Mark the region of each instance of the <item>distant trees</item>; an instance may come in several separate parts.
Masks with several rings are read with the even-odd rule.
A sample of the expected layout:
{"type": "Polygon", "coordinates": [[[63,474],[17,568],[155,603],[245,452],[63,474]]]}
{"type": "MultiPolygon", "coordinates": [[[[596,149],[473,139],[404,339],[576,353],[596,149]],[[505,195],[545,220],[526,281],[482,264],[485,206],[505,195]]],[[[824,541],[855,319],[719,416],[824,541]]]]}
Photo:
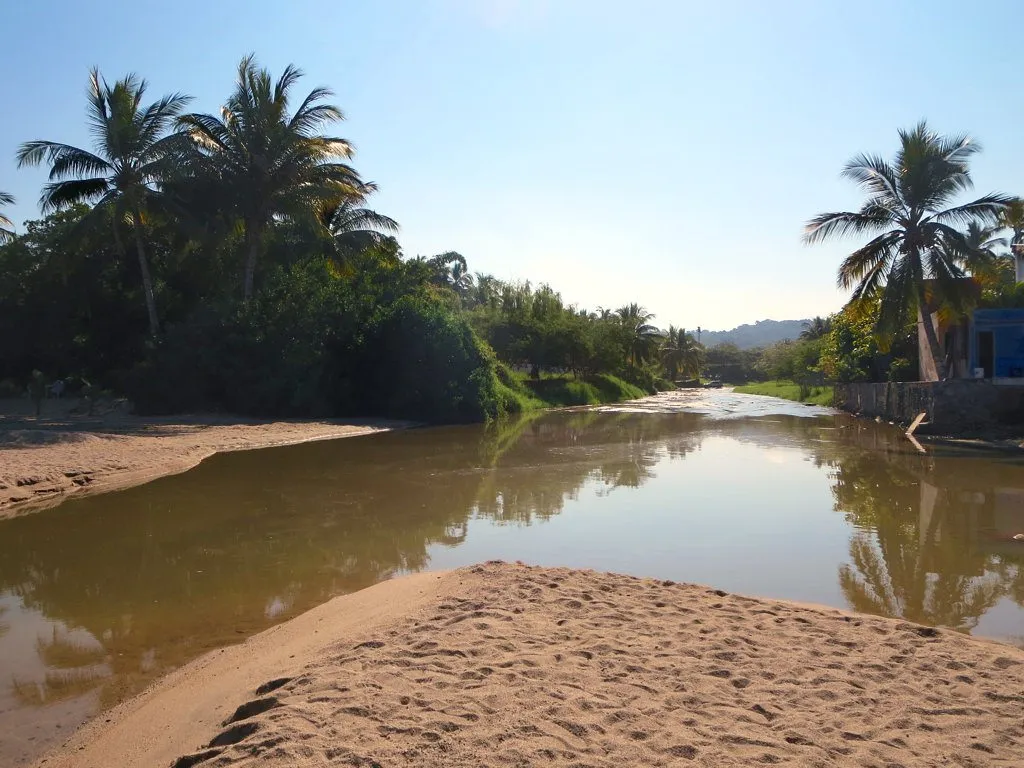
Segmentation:
{"type": "Polygon", "coordinates": [[[831,319],[817,316],[810,320],[803,323],[803,329],[800,334],[801,340],[811,341],[819,339],[828,334],[831,328],[831,319]]]}
{"type": "Polygon", "coordinates": [[[677,328],[670,325],[660,349],[661,353],[661,359],[669,379],[674,381],[679,374],[685,378],[692,379],[699,378],[704,360],[704,349],[691,334],[682,328],[677,328]]]}
{"type": "MultiPolygon", "coordinates": [[[[873,155],[858,155],[844,167],[843,176],[854,180],[868,195],[860,210],[820,214],[807,223],[804,238],[809,244],[846,236],[874,234],[872,239],[852,252],[840,266],[838,280],[840,287],[853,289],[852,302],[877,302],[876,332],[891,337],[917,311],[927,319],[941,302],[960,308],[968,294],[960,279],[978,256],[958,227],[974,222],[993,225],[1013,199],[1002,194],[989,194],[967,203],[955,204],[955,197],[973,186],[968,162],[981,148],[967,136],[941,137],[922,122],[909,131],[899,131],[900,147],[892,163],[873,155]]],[[[924,322],[923,327],[939,378],[945,378],[945,357],[932,322],[924,322]]]]}

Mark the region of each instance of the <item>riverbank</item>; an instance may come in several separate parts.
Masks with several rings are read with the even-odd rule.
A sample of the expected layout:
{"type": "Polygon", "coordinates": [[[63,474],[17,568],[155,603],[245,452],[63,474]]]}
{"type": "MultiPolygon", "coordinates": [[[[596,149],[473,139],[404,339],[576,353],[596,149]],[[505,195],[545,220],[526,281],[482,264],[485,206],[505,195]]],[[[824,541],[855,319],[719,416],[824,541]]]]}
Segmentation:
{"type": "Polygon", "coordinates": [[[738,393],[776,397],[793,401],[824,406],[832,406],[834,401],[834,389],[830,386],[812,386],[803,398],[800,385],[791,381],[768,381],[734,386],[732,390],[738,393]]]}
{"type": "Polygon", "coordinates": [[[212,653],[188,665],[76,733],[45,761],[46,768],[89,768],[112,765],[243,766],[385,765],[506,765],[511,764],[668,765],[687,760],[715,766],[789,762],[804,765],[1015,764],[1024,732],[1020,714],[1024,684],[1024,652],[1004,645],[897,621],[772,600],[742,597],[703,587],[590,572],[490,563],[443,574],[420,573],[340,597],[234,647],[212,653]]]}
{"type": "Polygon", "coordinates": [[[569,374],[545,374],[536,380],[522,373],[513,373],[507,384],[521,402],[521,411],[541,410],[551,408],[611,404],[640,399],[655,393],[654,389],[648,393],[637,386],[610,374],[596,374],[577,378],[569,374]]]}
{"type": "Polygon", "coordinates": [[[134,417],[119,407],[96,417],[75,413],[75,403],[64,401],[48,401],[40,418],[30,415],[27,401],[0,401],[0,519],[53,506],[71,495],[116,490],[189,469],[217,452],[245,450],[362,435],[409,425],[385,420],[263,421],[235,417],[202,415],[155,418],[134,417]]]}

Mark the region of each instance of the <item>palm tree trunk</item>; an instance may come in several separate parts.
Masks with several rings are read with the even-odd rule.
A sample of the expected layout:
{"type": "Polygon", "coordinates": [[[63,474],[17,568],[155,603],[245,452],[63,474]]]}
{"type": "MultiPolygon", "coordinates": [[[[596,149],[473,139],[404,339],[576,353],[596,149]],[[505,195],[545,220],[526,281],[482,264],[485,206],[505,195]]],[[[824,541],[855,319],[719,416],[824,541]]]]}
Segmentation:
{"type": "Polygon", "coordinates": [[[932,309],[927,301],[923,289],[919,293],[919,311],[930,353],[932,357],[939,381],[945,380],[947,375],[945,363],[945,356],[939,342],[934,324],[932,320],[932,309]]]}
{"type": "Polygon", "coordinates": [[[245,222],[246,238],[246,257],[243,286],[243,297],[246,302],[250,300],[253,294],[256,262],[259,255],[259,247],[261,239],[261,227],[251,220],[245,222]]]}
{"type": "Polygon", "coordinates": [[[133,230],[143,285],[144,294],[149,321],[151,335],[155,337],[159,332],[159,323],[153,286],[141,231],[142,227],[141,217],[137,209],[132,211],[133,224],[133,230]]]}

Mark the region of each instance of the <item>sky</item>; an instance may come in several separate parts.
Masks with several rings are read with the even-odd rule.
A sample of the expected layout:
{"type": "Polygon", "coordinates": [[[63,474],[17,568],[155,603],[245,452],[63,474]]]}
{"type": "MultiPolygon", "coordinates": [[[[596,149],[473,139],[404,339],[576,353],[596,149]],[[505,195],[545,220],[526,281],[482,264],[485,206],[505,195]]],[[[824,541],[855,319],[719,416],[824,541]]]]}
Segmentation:
{"type": "Polygon", "coordinates": [[[1019,98],[1024,49],[1015,38],[1024,21],[1024,3],[887,0],[883,2],[633,0],[627,3],[598,0],[260,0],[117,0],[8,2],[0,10],[5,36],[0,62],[8,84],[0,117],[0,188],[19,198],[7,215],[17,222],[35,217],[44,169],[18,169],[13,155],[21,141],[41,138],[88,146],[84,97],[89,67],[97,66],[110,81],[132,71],[148,79],[150,98],[176,91],[192,94],[194,111],[215,112],[232,88],[237,61],[251,51],[276,75],[291,62],[306,72],[300,91],[327,84],[348,118],[335,133],[354,141],[357,169],[381,188],[371,207],[400,221],[402,250],[408,257],[458,250],[476,271],[553,286],[567,302],[594,309],[638,302],[656,314],[658,325],[724,329],[762,319],[798,319],[836,311],[847,297],[835,287],[836,266],[852,244],[805,247],[800,238],[805,221],[819,212],[855,208],[861,200],[855,185],[838,177],[844,162],[862,151],[893,156],[899,130],[925,118],[940,133],[968,132],[985,147],[972,165],[977,192],[1024,193],[1024,100],[1019,98]]]}

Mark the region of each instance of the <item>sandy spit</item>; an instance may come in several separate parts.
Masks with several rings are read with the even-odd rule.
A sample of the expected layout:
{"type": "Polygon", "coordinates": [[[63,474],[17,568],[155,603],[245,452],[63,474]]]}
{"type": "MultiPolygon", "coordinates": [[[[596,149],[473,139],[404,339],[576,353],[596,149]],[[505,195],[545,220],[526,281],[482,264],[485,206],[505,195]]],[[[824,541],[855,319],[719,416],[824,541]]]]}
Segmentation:
{"type": "Polygon", "coordinates": [[[283,766],[599,766],[738,765],[851,766],[1020,766],[1024,752],[1024,652],[1008,646],[896,621],[777,601],[742,597],[709,588],[582,571],[490,563],[466,569],[401,578],[335,600],[239,645],[202,657],[80,731],[42,764],[49,768],[283,766]]]}
{"type": "Polygon", "coordinates": [[[233,417],[191,416],[166,419],[136,417],[116,412],[97,418],[62,414],[36,419],[20,415],[4,415],[0,408],[0,519],[50,507],[72,494],[116,490],[189,469],[217,452],[244,450],[368,434],[381,430],[405,427],[407,423],[380,420],[330,421],[283,421],[267,422],[233,417]]]}

